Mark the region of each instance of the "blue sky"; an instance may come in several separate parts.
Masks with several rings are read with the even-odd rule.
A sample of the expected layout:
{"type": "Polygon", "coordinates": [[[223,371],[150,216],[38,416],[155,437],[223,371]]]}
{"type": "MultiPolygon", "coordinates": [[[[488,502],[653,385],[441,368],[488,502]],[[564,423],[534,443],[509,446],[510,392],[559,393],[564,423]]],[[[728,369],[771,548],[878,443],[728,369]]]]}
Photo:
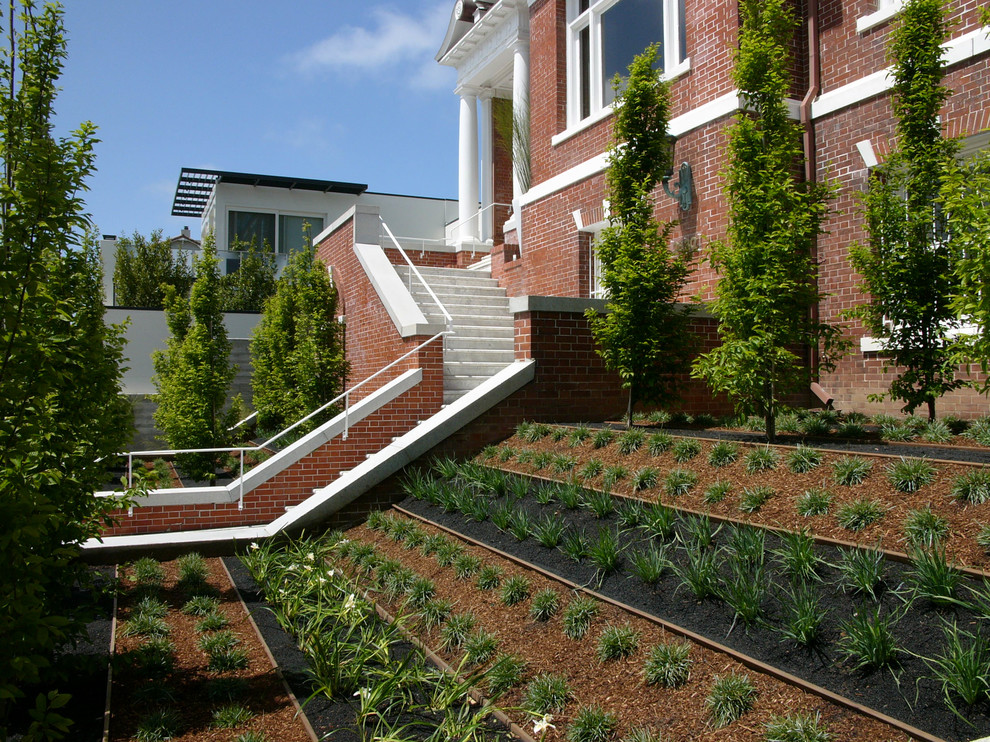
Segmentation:
{"type": "Polygon", "coordinates": [[[171,237],[191,220],[170,216],[172,197],[182,166],[367,183],[371,191],[440,197],[457,197],[457,100],[453,92],[455,72],[434,62],[454,3],[447,0],[287,0],[64,0],[68,55],[57,106],[59,132],[63,134],[87,119],[98,126],[97,169],[84,200],[101,233],[121,235],[161,228],[171,237]]]}

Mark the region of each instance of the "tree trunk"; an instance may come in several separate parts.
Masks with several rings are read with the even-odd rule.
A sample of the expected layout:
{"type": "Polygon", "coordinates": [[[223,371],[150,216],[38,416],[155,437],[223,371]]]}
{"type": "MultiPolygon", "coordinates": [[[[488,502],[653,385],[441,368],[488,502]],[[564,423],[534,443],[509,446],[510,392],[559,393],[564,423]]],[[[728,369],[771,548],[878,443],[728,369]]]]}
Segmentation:
{"type": "Polygon", "coordinates": [[[630,383],[629,388],[629,392],[627,404],[626,423],[627,430],[632,429],[632,421],[634,401],[634,397],[635,377],[630,383]]]}
{"type": "Polygon", "coordinates": [[[934,422],[936,419],[936,413],[935,406],[936,404],[935,399],[932,398],[927,401],[928,411],[928,417],[930,422],[934,422]]]}

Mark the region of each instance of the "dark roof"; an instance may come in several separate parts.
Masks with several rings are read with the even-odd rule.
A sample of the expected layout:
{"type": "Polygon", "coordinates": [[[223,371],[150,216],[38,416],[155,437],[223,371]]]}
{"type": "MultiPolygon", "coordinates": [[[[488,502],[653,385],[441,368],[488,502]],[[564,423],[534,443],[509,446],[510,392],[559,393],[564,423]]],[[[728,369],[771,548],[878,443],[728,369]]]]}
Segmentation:
{"type": "Polygon", "coordinates": [[[246,185],[307,190],[328,193],[339,193],[359,195],[367,190],[367,185],[354,183],[234,172],[202,169],[182,168],[173,201],[172,216],[189,216],[202,217],[216,183],[220,182],[246,185]]]}

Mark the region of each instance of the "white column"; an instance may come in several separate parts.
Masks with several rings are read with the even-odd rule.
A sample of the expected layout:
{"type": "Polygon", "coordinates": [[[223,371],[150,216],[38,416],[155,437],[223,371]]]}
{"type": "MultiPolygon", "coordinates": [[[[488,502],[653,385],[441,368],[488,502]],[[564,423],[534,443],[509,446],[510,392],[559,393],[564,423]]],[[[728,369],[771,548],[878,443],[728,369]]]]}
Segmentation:
{"type": "Polygon", "coordinates": [[[490,241],[493,236],[493,211],[492,206],[494,199],[494,153],[493,149],[494,135],[493,108],[493,95],[491,90],[486,90],[480,95],[481,112],[481,144],[480,163],[481,185],[481,241],[490,241]]]}
{"type": "Polygon", "coordinates": [[[459,238],[461,242],[478,239],[478,127],[476,95],[463,91],[460,95],[459,135],[459,238]]]}
{"type": "MultiPolygon", "coordinates": [[[[521,121],[529,122],[529,39],[517,39],[514,45],[513,52],[513,123],[521,121]]],[[[513,168],[513,191],[514,201],[518,201],[524,191],[524,184],[520,182],[518,168],[513,168]]]]}

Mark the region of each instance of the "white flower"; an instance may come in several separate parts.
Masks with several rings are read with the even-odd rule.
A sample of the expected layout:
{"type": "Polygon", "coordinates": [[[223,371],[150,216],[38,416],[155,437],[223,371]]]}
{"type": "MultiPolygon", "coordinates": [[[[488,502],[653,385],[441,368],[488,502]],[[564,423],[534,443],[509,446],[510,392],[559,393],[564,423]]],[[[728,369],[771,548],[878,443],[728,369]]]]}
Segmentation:
{"type": "Polygon", "coordinates": [[[257,550],[260,548],[258,543],[256,542],[252,542],[249,548],[252,550],[257,550]]]}
{"type": "Polygon", "coordinates": [[[349,611],[354,609],[356,605],[356,598],[354,594],[350,594],[345,602],[343,607],[345,611],[349,611]]]}
{"type": "Polygon", "coordinates": [[[329,570],[328,575],[331,579],[332,578],[336,575],[336,570],[332,568],[332,569],[329,570]]]}
{"type": "Polygon", "coordinates": [[[315,557],[313,552],[309,552],[306,557],[309,561],[314,561],[315,557]]]}
{"type": "Polygon", "coordinates": [[[549,729],[555,729],[556,727],[551,722],[553,718],[551,714],[546,714],[541,718],[534,721],[534,733],[539,735],[544,733],[549,729]]]}

